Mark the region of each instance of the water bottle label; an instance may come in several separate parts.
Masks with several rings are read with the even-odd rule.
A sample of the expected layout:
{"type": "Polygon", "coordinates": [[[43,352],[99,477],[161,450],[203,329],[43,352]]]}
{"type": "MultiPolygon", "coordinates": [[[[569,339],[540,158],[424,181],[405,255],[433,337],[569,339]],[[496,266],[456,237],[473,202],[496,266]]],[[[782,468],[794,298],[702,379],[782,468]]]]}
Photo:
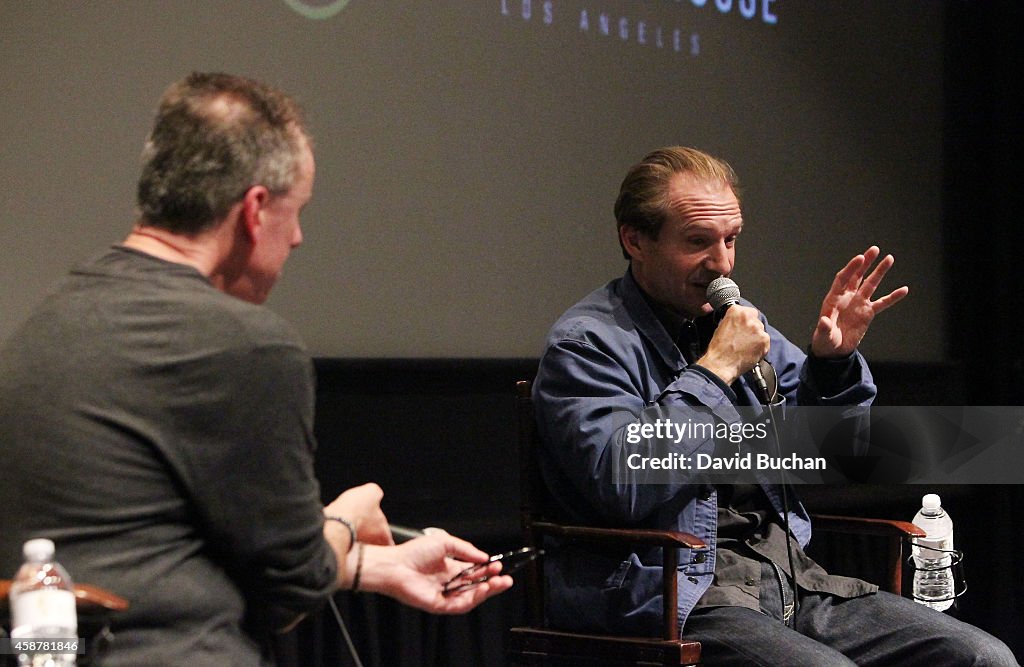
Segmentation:
{"type": "Polygon", "coordinates": [[[952,540],[947,537],[946,538],[934,539],[918,538],[914,540],[914,544],[919,548],[919,556],[925,558],[939,558],[945,555],[941,552],[952,550],[952,540]]]}
{"type": "Polygon", "coordinates": [[[73,593],[67,590],[51,589],[24,592],[17,595],[11,601],[12,630],[11,637],[15,638],[32,636],[39,632],[40,628],[59,628],[63,631],[68,631],[72,637],[77,633],[76,599],[73,593]]]}

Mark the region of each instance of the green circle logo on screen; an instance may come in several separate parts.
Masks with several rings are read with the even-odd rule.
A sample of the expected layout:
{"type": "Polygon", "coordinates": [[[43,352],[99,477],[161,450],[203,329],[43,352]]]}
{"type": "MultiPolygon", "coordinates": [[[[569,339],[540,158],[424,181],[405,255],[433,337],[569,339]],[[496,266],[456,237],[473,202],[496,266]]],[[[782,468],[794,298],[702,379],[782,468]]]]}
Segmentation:
{"type": "Polygon", "coordinates": [[[288,6],[301,15],[309,19],[316,20],[322,20],[330,18],[337,14],[347,6],[350,0],[333,0],[325,2],[317,2],[314,0],[283,0],[288,6]]]}

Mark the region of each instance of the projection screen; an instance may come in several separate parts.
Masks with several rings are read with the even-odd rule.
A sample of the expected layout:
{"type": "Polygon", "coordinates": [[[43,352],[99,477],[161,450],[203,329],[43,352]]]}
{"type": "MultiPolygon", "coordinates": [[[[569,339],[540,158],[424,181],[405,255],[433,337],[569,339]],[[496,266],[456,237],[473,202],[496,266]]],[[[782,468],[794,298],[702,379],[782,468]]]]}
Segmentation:
{"type": "Polygon", "coordinates": [[[734,277],[747,297],[798,344],[806,344],[824,293],[844,261],[874,243],[897,256],[888,286],[911,285],[911,298],[879,320],[863,346],[871,359],[922,361],[944,358],[947,334],[942,299],[942,4],[938,2],[782,0],[409,0],[301,0],[133,1],[3,3],[0,45],[4,258],[0,268],[0,338],[5,338],[70,265],[120,240],[132,224],[138,156],[158,98],[165,86],[192,70],[222,70],[263,79],[297,96],[305,106],[316,143],[317,177],[314,200],[303,215],[305,243],[294,252],[268,305],[294,323],[315,355],[346,357],[531,357],[539,355],[546,330],[566,307],[627,268],[616,241],[612,205],[625,170],[655,146],[695,145],[729,160],[742,180],[745,223],[734,277]]]}

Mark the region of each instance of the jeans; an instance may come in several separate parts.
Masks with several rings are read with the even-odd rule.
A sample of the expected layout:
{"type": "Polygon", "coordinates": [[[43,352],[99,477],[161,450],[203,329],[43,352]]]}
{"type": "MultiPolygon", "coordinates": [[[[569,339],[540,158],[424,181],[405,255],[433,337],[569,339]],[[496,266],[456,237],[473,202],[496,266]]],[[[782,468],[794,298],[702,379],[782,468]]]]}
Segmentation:
{"type": "Polygon", "coordinates": [[[787,625],[783,620],[782,588],[774,566],[764,563],[762,570],[760,597],[761,612],[739,607],[699,607],[689,614],[682,637],[702,642],[702,663],[708,665],[822,666],[853,665],[888,667],[910,665],[941,667],[960,665],[1019,665],[1003,642],[981,630],[947,615],[884,591],[853,599],[800,591],[795,612],[787,625]]]}

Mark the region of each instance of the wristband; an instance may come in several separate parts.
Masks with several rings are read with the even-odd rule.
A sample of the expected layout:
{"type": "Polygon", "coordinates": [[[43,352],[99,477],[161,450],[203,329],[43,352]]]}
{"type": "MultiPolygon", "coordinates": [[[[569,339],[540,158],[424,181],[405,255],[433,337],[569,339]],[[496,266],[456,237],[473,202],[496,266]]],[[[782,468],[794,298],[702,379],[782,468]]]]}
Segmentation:
{"type": "Polygon", "coordinates": [[[353,523],[348,520],[341,517],[333,516],[325,516],[325,520],[335,521],[344,525],[348,530],[350,534],[350,543],[346,553],[350,552],[357,541],[357,534],[353,523]]]}

